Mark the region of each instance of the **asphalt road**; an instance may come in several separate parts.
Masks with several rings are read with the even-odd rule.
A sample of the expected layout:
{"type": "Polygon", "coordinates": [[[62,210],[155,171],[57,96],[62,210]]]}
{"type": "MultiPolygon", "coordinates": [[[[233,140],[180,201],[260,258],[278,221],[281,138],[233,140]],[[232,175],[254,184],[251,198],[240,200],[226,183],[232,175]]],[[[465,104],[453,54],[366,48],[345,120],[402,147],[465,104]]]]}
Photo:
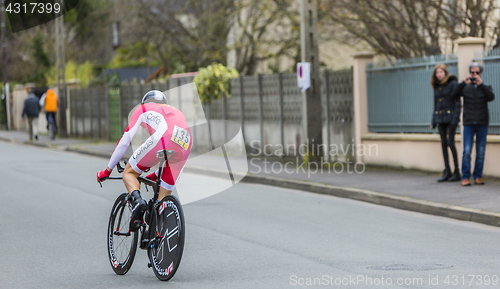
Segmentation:
{"type": "MultiPolygon", "coordinates": [[[[183,259],[176,275],[167,283],[158,281],[147,264],[146,252],[139,249],[131,270],[124,276],[115,275],[108,262],[106,242],[106,235],[109,213],[115,199],[124,189],[122,182],[107,181],[102,189],[95,181],[95,172],[106,167],[107,160],[78,154],[0,142],[0,288],[270,288],[319,287],[350,288],[500,288],[499,245],[500,229],[483,225],[404,211],[350,200],[273,187],[240,183],[222,193],[184,206],[187,233],[183,259]]],[[[189,179],[194,189],[203,189],[196,186],[198,180],[209,180],[215,185],[225,181],[186,173],[181,177],[189,179]]]]}

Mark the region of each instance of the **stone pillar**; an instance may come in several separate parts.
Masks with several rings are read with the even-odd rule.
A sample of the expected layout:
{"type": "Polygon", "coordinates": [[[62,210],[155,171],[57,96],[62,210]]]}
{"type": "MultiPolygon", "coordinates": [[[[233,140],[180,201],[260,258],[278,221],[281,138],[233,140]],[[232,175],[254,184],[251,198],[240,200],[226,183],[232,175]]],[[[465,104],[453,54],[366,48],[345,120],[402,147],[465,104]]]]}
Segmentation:
{"type": "MultiPolygon", "coordinates": [[[[353,55],[354,60],[353,69],[353,96],[355,135],[355,145],[361,144],[361,137],[369,132],[368,129],[368,117],[367,82],[366,65],[373,62],[374,54],[370,52],[362,52],[353,55]]],[[[363,156],[357,156],[356,149],[355,152],[356,162],[363,162],[363,156]]]]}
{"type": "MultiPolygon", "coordinates": [[[[70,90],[78,88],[80,84],[80,80],[76,79],[69,79],[66,83],[66,93],[67,97],[66,110],[66,121],[68,137],[74,133],[72,130],[71,105],[71,101],[70,90]]],[[[105,96],[100,96],[103,97],[105,96]]]]}
{"type": "Polygon", "coordinates": [[[475,53],[483,52],[486,39],[482,38],[470,37],[455,40],[458,47],[458,53],[457,51],[458,59],[458,77],[460,82],[469,74],[468,67],[475,57],[475,53]]]}

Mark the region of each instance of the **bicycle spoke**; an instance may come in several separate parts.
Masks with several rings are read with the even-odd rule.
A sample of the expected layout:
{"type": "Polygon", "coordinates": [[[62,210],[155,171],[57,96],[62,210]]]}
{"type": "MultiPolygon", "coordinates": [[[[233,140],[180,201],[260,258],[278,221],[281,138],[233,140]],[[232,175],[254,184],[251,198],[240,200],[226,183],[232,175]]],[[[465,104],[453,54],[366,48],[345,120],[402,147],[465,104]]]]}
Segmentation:
{"type": "MultiPolygon", "coordinates": [[[[114,246],[115,250],[115,253],[119,263],[123,263],[127,261],[128,256],[130,252],[131,244],[127,242],[131,242],[131,235],[127,236],[114,234],[113,239],[114,246]]],[[[122,205],[119,214],[115,220],[118,223],[113,226],[117,230],[113,232],[126,233],[124,232],[130,233],[128,228],[128,224],[130,220],[131,216],[130,211],[130,204],[128,201],[122,205]]]]}
{"type": "Polygon", "coordinates": [[[121,223],[122,216],[126,206],[127,208],[129,203],[127,200],[127,203],[121,207],[120,214],[120,216],[118,218],[118,223],[117,225],[118,229],[119,227],[121,232],[121,227],[120,227],[121,223]]]}
{"type": "Polygon", "coordinates": [[[126,192],[118,197],[112,209],[108,226],[109,241],[108,242],[108,254],[111,266],[115,273],[121,275],[126,274],[132,265],[135,255],[137,247],[138,237],[138,233],[131,233],[129,229],[129,225],[131,217],[131,204],[127,201],[129,196],[126,192]]]}
{"type": "MultiPolygon", "coordinates": [[[[121,240],[118,246],[117,247],[117,248],[121,248],[120,261],[123,261],[121,260],[125,261],[123,257],[123,254],[126,253],[128,255],[129,248],[128,250],[120,246],[126,241],[126,238],[121,238],[121,240]]],[[[125,244],[124,246],[126,246],[125,244]]],[[[121,263],[123,262],[119,262],[121,263]]]]}

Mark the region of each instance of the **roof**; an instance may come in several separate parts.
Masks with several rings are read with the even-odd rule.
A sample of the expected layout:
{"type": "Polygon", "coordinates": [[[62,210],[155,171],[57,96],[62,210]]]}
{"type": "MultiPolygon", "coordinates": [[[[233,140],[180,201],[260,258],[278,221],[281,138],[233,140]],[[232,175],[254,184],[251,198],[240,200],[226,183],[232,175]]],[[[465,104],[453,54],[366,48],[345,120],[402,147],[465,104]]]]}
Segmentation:
{"type": "Polygon", "coordinates": [[[102,78],[106,75],[115,74],[116,72],[119,76],[121,81],[133,81],[131,80],[136,79],[139,81],[147,79],[150,75],[157,71],[159,67],[139,67],[135,68],[128,68],[108,69],[104,70],[99,76],[98,78],[102,78]]]}
{"type": "Polygon", "coordinates": [[[181,78],[188,77],[193,77],[197,76],[198,72],[187,72],[189,73],[185,73],[173,74],[169,76],[169,79],[181,78]]]}

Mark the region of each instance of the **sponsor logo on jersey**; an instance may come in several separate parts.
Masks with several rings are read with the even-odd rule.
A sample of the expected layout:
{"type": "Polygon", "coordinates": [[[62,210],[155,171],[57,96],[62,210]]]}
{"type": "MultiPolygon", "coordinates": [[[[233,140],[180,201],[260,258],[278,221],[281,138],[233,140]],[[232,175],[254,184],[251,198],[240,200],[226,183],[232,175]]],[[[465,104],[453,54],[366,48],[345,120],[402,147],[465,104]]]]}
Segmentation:
{"type": "Polygon", "coordinates": [[[152,145],[153,145],[153,140],[151,138],[147,138],[149,139],[140,147],[139,148],[139,149],[134,152],[133,157],[135,159],[139,156],[145,151],[152,145]]]}
{"type": "Polygon", "coordinates": [[[161,121],[162,120],[160,116],[154,115],[153,113],[149,113],[146,118],[147,118],[148,121],[156,124],[159,125],[161,121]]]}

